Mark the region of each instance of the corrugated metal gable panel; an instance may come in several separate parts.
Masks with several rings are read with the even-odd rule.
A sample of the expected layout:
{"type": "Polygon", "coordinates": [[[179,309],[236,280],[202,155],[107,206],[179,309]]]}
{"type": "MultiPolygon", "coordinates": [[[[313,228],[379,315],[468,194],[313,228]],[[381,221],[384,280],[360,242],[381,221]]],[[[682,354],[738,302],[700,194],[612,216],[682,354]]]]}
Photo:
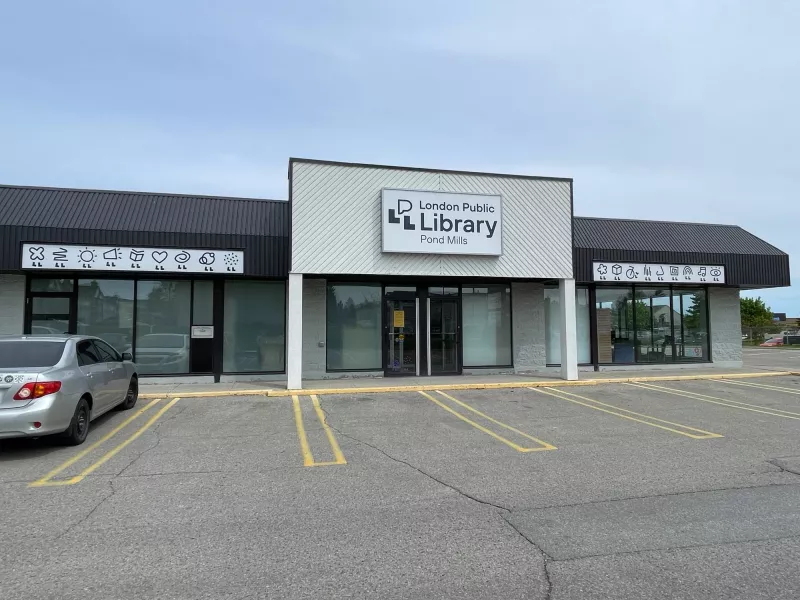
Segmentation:
{"type": "Polygon", "coordinates": [[[242,249],[245,253],[244,275],[282,278],[288,276],[290,247],[288,225],[289,206],[287,202],[123,192],[0,186],[0,270],[13,271],[21,269],[21,245],[25,242],[176,247],[181,246],[216,249],[242,249]]]}
{"type": "Polygon", "coordinates": [[[737,226],[576,217],[574,259],[576,279],[581,282],[592,282],[592,263],[596,260],[689,264],[718,264],[726,267],[726,284],[750,288],[790,286],[789,256],[766,242],[737,226]]]}
{"type": "Polygon", "coordinates": [[[223,234],[288,236],[283,215],[289,211],[288,203],[283,201],[124,192],[0,186],[0,225],[54,227],[84,229],[98,229],[223,234]]]}
{"type": "Polygon", "coordinates": [[[727,253],[773,255],[781,255],[783,252],[738,226],[705,224],[575,217],[575,248],[617,249],[643,251],[727,253]]]}

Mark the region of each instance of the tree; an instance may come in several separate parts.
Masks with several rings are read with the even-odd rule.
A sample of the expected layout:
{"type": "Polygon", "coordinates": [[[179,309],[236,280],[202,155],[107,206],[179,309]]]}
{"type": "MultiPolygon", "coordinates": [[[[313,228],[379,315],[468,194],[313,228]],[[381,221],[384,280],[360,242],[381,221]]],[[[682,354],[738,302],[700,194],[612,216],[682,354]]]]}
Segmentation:
{"type": "Polygon", "coordinates": [[[742,297],[740,300],[741,322],[742,327],[766,327],[772,324],[773,320],[773,314],[770,307],[766,306],[764,301],[760,298],[750,298],[742,297]]]}
{"type": "Polygon", "coordinates": [[[684,330],[692,332],[705,329],[706,318],[705,317],[705,295],[693,294],[691,298],[691,304],[686,308],[686,312],[683,318],[684,330]]]}

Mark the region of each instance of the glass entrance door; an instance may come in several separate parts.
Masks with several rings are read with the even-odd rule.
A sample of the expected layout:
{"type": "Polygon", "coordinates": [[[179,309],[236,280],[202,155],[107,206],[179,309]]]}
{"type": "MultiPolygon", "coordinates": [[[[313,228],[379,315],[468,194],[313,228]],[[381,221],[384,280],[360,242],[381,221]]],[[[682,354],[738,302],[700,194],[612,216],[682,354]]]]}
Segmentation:
{"type": "Polygon", "coordinates": [[[386,345],[385,376],[402,376],[419,375],[418,305],[418,301],[416,297],[416,288],[398,287],[387,287],[385,293],[386,345]]]}
{"type": "Polygon", "coordinates": [[[429,321],[428,334],[428,371],[430,375],[460,373],[458,345],[458,298],[430,298],[428,308],[429,321]]]}

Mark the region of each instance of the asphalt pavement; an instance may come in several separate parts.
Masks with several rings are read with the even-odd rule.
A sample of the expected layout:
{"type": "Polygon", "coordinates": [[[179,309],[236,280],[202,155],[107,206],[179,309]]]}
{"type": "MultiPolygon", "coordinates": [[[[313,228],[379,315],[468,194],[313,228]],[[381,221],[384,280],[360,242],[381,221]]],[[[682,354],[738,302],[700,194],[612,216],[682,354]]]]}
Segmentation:
{"type": "Polygon", "coordinates": [[[439,391],[270,398],[259,396],[141,400],[135,410],[100,418],[84,446],[64,449],[41,440],[7,441],[0,444],[0,487],[4,508],[0,529],[0,578],[3,598],[215,598],[499,598],[524,599],[799,598],[800,587],[800,377],[763,377],[728,381],[684,381],[542,389],[439,391]]]}

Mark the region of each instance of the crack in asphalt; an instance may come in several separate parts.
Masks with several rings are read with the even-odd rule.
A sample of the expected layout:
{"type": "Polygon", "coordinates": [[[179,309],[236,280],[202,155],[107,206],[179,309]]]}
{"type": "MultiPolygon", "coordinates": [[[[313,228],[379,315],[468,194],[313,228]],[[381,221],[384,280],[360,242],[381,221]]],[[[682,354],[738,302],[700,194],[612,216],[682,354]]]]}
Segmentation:
{"type": "Polygon", "coordinates": [[[800,534],[793,534],[791,535],[740,540],[720,541],[704,544],[695,544],[676,546],[661,548],[650,548],[638,550],[632,550],[593,554],[553,560],[558,563],[576,561],[595,558],[602,558],[612,556],[621,556],[662,552],[670,552],[712,547],[754,543],[763,543],[794,539],[800,539],[800,534]]]}
{"type": "Polygon", "coordinates": [[[786,467],[781,464],[779,459],[771,459],[766,461],[767,463],[778,468],[782,472],[784,472],[799,476],[800,476],[800,471],[796,470],[786,467]]]}
{"type": "MultiPolygon", "coordinates": [[[[553,582],[552,582],[549,570],[549,563],[554,560],[544,549],[531,538],[520,530],[513,522],[509,520],[508,515],[502,514],[500,515],[504,522],[509,526],[522,538],[537,550],[542,555],[543,565],[543,572],[546,584],[545,596],[545,600],[550,600],[553,590],[553,582]]],[[[512,511],[508,511],[508,514],[513,514],[512,511]]]]}
{"type": "Polygon", "coordinates": [[[108,483],[111,492],[100,500],[86,515],[70,526],[63,532],[57,536],[56,535],[55,541],[60,540],[78,527],[82,525],[91,518],[96,511],[105,503],[116,495],[117,491],[114,487],[113,480],[109,480],[108,483]]]}
{"type": "Polygon", "coordinates": [[[728,491],[745,490],[772,487],[795,486],[800,485],[800,483],[770,483],[766,484],[759,484],[747,486],[739,486],[692,490],[677,492],[666,492],[662,494],[655,494],[640,496],[632,496],[615,498],[592,500],[588,501],[563,504],[556,504],[532,507],[519,510],[518,512],[529,512],[552,509],[565,508],[569,508],[599,504],[621,502],[632,500],[643,500],[679,496],[693,494],[699,494],[728,491]]]}
{"type": "Polygon", "coordinates": [[[186,410],[186,406],[181,406],[166,418],[161,420],[148,430],[152,432],[156,439],[155,443],[141,452],[129,463],[116,474],[115,477],[123,476],[125,472],[141,459],[146,454],[157,448],[161,443],[163,438],[159,432],[159,428],[166,423],[172,421],[179,416],[186,410]]]}
{"type": "Polygon", "coordinates": [[[505,511],[510,512],[508,508],[474,496],[451,484],[439,479],[433,475],[404,460],[391,455],[382,449],[370,443],[355,437],[343,431],[330,423],[329,414],[324,408],[323,412],[326,416],[326,421],[329,427],[344,437],[371,448],[391,460],[409,467],[422,475],[439,484],[452,490],[468,499],[481,504],[505,511]]]}
{"type": "MultiPolygon", "coordinates": [[[[550,571],[550,563],[556,563],[620,555],[632,555],[646,553],[675,551],[735,544],[761,543],[779,540],[800,538],[800,535],[792,535],[770,538],[732,541],[649,549],[613,552],[560,559],[556,559],[545,551],[537,542],[515,525],[509,517],[518,512],[531,512],[540,510],[581,506],[595,504],[678,496],[684,495],[759,488],[799,484],[770,483],[765,485],[739,486],[686,491],[608,499],[576,503],[546,506],[519,510],[515,510],[472,495],[458,487],[440,479],[411,463],[392,455],[381,448],[346,432],[330,422],[331,413],[323,407],[321,407],[328,425],[340,435],[372,449],[392,461],[406,466],[438,484],[443,486],[474,502],[497,509],[502,520],[542,556],[543,564],[542,569],[546,585],[545,600],[551,600],[554,586],[550,571]]],[[[766,461],[784,472],[800,476],[800,472],[788,468],[778,463],[776,459],[766,461]]]]}
{"type": "Polygon", "coordinates": [[[504,523],[541,555],[542,559],[542,571],[546,586],[544,600],[550,600],[553,590],[553,583],[550,576],[549,563],[554,559],[542,549],[538,544],[525,534],[513,523],[507,517],[514,512],[510,508],[479,498],[468,493],[454,485],[446,482],[423,470],[409,462],[391,455],[380,447],[360,439],[345,432],[331,423],[329,411],[324,408],[320,401],[320,407],[323,413],[327,425],[342,436],[372,449],[394,462],[404,465],[438,484],[443,486],[472,501],[502,511],[499,515],[504,523]]]}

